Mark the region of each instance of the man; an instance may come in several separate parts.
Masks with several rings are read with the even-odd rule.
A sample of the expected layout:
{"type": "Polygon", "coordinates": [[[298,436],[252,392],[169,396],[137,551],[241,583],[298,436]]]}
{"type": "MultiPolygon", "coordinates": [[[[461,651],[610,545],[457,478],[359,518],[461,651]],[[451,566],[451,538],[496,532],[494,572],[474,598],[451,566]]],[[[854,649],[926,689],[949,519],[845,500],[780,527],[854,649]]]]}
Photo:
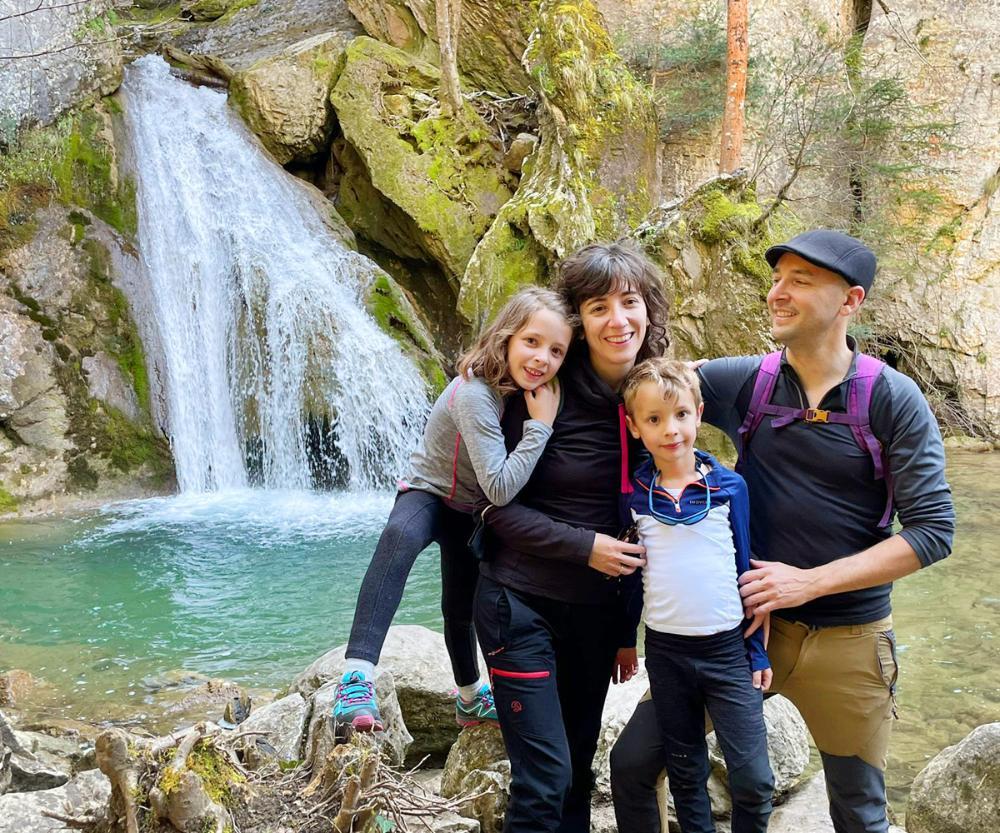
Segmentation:
{"type": "MultiPolygon", "coordinates": [[[[955,520],[939,430],[925,399],[911,378],[859,354],[846,330],[870,289],[876,270],[876,257],[863,243],[839,232],[815,229],[765,253],[774,275],[767,299],[773,338],[784,347],[780,358],[743,357],[712,360],[700,368],[706,421],[724,430],[737,445],[751,500],[751,549],[758,557],[739,581],[746,612],[773,612],[768,650],[774,673],[771,691],[784,694],[799,708],[821,753],[833,822],[837,833],[884,833],[888,830],[884,776],[897,673],[890,605],[891,582],[949,555],[955,520]],[[894,507],[902,528],[894,534],[889,521],[894,507]]],[[[651,701],[641,702],[612,753],[612,785],[620,833],[655,833],[661,829],[654,789],[664,757],[651,701]]]]}

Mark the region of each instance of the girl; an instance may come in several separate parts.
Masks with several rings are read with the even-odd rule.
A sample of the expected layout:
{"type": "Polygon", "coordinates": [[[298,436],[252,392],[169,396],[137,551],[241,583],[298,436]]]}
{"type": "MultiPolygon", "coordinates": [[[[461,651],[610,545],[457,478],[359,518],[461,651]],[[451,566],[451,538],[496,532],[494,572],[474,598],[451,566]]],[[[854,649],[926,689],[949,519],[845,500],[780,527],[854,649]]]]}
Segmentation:
{"type": "Polygon", "coordinates": [[[457,685],[456,720],[462,726],[497,719],[490,687],[480,679],[471,609],[479,569],[466,544],[474,528],[472,507],[482,493],[495,506],[507,505],[526,482],[550,437],[559,402],[555,377],[567,353],[572,336],[568,307],[558,293],[532,286],[515,294],[458,364],[458,374],[432,407],[422,442],[411,458],[408,476],[400,482],[400,490],[360,589],[344,670],[332,710],[335,734],[343,739],[351,731],[379,731],[383,728],[374,693],[374,671],[390,622],[400,602],[405,582],[418,554],[434,540],[441,546],[442,604],[445,639],[457,685]],[[508,456],[499,419],[506,403],[521,391],[527,412],[521,439],[508,456]]]}
{"type": "MultiPolygon", "coordinates": [[[[667,345],[667,307],[658,270],[633,245],[618,243],[586,246],[560,265],[558,287],[582,322],[581,340],[563,371],[563,402],[554,431],[531,478],[515,502],[486,513],[491,559],[482,563],[475,608],[475,622],[491,674],[499,722],[513,769],[504,833],[535,831],[590,833],[591,767],[600,729],[603,704],[613,671],[626,678],[633,670],[615,653],[620,646],[634,646],[635,633],[626,634],[617,578],[642,566],[642,547],[615,539],[627,517],[630,463],[639,447],[628,439],[619,389],[636,360],[662,354],[667,345]]],[[[517,409],[513,403],[503,421],[510,442],[521,435],[517,409]]]]}

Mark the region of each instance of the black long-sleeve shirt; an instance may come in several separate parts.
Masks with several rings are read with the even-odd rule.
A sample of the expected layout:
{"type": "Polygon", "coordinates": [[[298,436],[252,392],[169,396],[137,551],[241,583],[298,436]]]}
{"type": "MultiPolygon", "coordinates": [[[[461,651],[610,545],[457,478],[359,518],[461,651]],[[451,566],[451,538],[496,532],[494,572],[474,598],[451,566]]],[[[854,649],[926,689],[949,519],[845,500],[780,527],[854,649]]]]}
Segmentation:
{"type": "MultiPolygon", "coordinates": [[[[859,448],[848,425],[795,422],[776,430],[766,416],[753,436],[741,468],[750,494],[751,544],[755,557],[809,569],[864,550],[891,536],[892,530],[878,526],[886,504],[886,481],[874,479],[871,456],[859,448]]],[[[893,502],[902,528],[898,532],[913,548],[924,567],[950,554],[955,519],[950,490],[944,475],[944,451],[938,426],[922,393],[908,376],[886,367],[874,385],[870,409],[871,430],[887,450],[888,467],[893,476],[893,502]]],[[[706,421],[722,430],[736,443],[740,442],[737,432],[748,409],[761,356],[716,359],[700,367],[706,421]]],[[[822,597],[796,608],[778,611],[780,616],[814,625],[863,624],[889,615],[891,583],[822,597]]],[[[805,395],[794,369],[783,359],[771,403],[805,408],[805,395]]],[[[826,410],[846,412],[847,381],[856,371],[853,362],[846,379],[826,394],[819,407],[826,410]]]]}
{"type": "MultiPolygon", "coordinates": [[[[544,452],[528,482],[515,501],[503,507],[491,507],[486,513],[488,561],[481,563],[481,572],[494,580],[524,592],[573,603],[602,604],[617,602],[620,585],[587,565],[596,532],[616,536],[627,518],[626,499],[622,494],[622,435],[619,418],[619,397],[594,371],[584,353],[568,361],[560,375],[563,401],[544,452]]],[[[508,447],[516,446],[526,413],[523,398],[513,397],[504,415],[503,424],[508,447]]],[[[640,445],[629,436],[625,443],[633,467],[640,445]]]]}

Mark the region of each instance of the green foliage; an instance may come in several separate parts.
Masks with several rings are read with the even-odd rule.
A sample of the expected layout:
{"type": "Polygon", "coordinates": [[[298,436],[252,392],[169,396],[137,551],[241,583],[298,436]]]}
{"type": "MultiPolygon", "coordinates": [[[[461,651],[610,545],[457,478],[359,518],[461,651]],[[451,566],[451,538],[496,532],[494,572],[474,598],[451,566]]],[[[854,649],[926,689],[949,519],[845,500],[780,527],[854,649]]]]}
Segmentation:
{"type": "Polygon", "coordinates": [[[674,21],[668,33],[656,27],[618,33],[616,48],[634,71],[651,82],[662,139],[671,139],[685,133],[705,131],[721,117],[725,92],[726,24],[723,8],[716,2],[703,2],[686,16],[674,21]]]}
{"type": "Polygon", "coordinates": [[[16,511],[19,503],[18,499],[13,495],[2,487],[0,487],[0,514],[10,513],[16,511]]]}
{"type": "Polygon", "coordinates": [[[936,183],[944,170],[937,161],[955,125],[939,117],[933,108],[914,102],[901,78],[883,65],[882,59],[861,50],[861,34],[839,43],[819,37],[792,40],[778,55],[760,60],[750,71],[759,92],[748,103],[748,131],[755,136],[754,157],[750,163],[752,183],[764,176],[778,180],[777,201],[788,199],[800,178],[811,174],[809,202],[801,207],[812,219],[847,218],[846,230],[871,244],[885,264],[897,271],[919,273],[920,267],[912,252],[940,248],[954,240],[948,216],[937,235],[928,219],[943,212],[943,198],[936,183]],[[815,176],[827,183],[817,187],[815,176]]]}

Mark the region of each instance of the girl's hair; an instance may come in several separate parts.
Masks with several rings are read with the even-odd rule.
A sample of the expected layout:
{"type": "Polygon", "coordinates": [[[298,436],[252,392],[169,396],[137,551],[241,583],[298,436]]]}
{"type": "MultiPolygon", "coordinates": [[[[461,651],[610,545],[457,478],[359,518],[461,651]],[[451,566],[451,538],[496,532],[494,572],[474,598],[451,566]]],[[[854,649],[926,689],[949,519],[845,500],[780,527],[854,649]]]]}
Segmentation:
{"type": "Polygon", "coordinates": [[[632,416],[635,397],[640,387],[646,383],[652,383],[657,385],[665,401],[675,400],[683,391],[690,391],[696,408],[703,403],[698,375],[685,362],[659,357],[646,360],[632,368],[623,384],[622,395],[627,412],[632,416]]]}
{"type": "Polygon", "coordinates": [[[571,327],[572,313],[563,296],[552,290],[536,286],[529,286],[519,291],[510,298],[480,335],[475,344],[460,357],[457,366],[458,374],[464,376],[474,375],[481,378],[502,395],[517,391],[518,387],[510,375],[507,360],[507,346],[511,337],[527,324],[532,315],[540,310],[545,309],[561,315],[571,327]]]}
{"type": "Polygon", "coordinates": [[[573,325],[578,325],[581,306],[588,300],[620,291],[633,291],[640,294],[646,305],[648,324],[645,340],[637,356],[637,362],[664,354],[669,345],[669,306],[663,290],[663,275],[634,242],[621,240],[612,243],[597,243],[585,246],[563,260],[558,267],[558,275],[555,287],[569,302],[575,315],[573,325]]]}

